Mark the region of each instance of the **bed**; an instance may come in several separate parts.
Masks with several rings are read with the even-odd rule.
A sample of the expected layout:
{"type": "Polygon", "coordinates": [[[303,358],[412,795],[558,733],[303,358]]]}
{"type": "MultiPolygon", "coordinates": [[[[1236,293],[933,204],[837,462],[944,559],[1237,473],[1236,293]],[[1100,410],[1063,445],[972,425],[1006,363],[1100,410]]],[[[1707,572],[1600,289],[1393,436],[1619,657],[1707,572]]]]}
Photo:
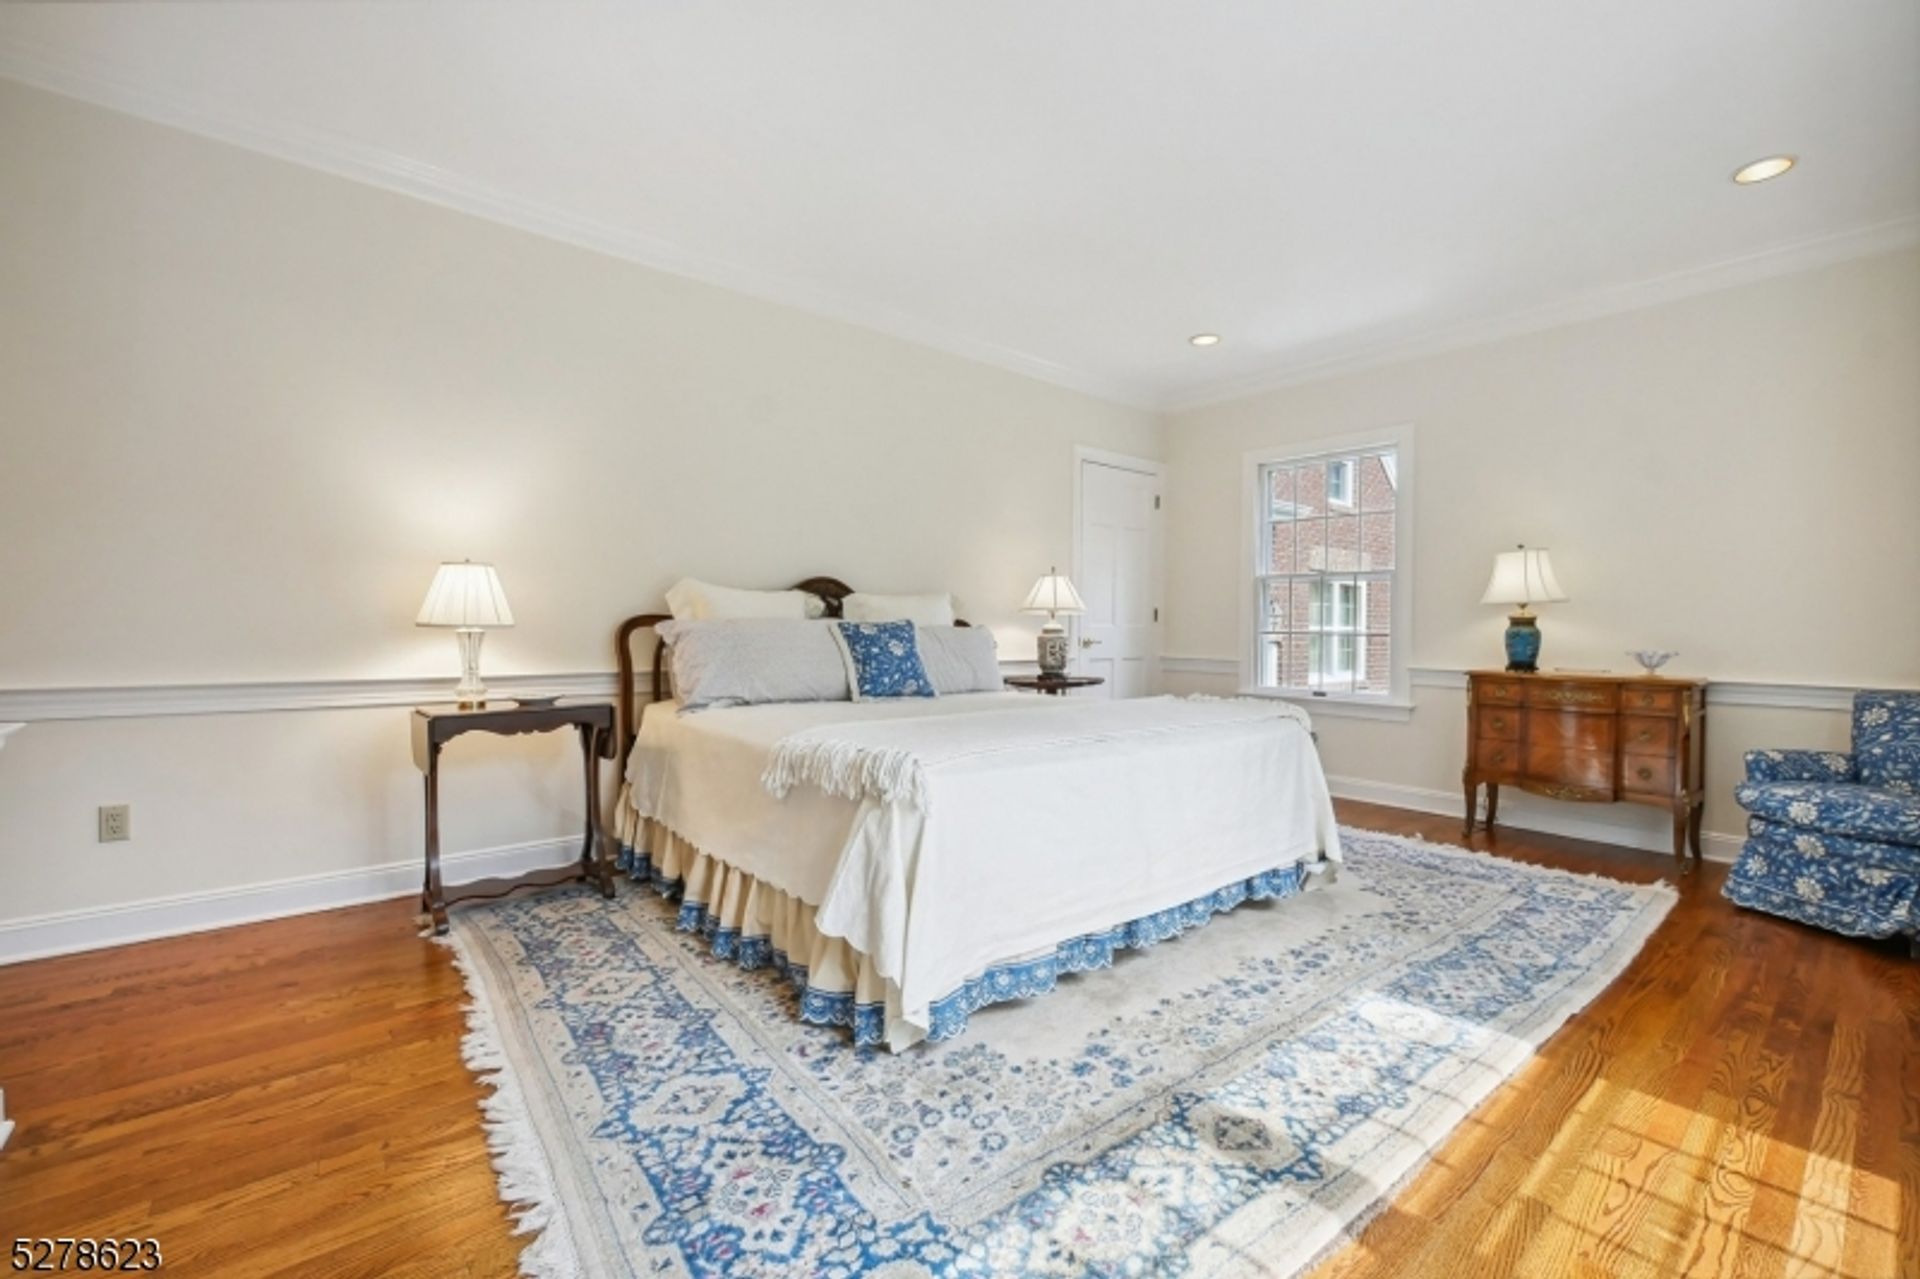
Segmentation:
{"type": "MultiPolygon", "coordinates": [[[[1117,951],[1156,944],[1247,901],[1286,898],[1327,877],[1340,855],[1331,802],[1304,717],[1284,702],[1163,698],[1086,702],[999,691],[894,701],[771,703],[680,714],[660,645],[652,653],[653,703],[637,704],[634,643],[667,617],[643,613],[619,629],[621,785],[616,825],[621,866],[679,903],[679,927],[708,935],[715,955],[747,967],[774,967],[793,981],[804,1020],[850,1027],[856,1043],[902,1048],[962,1033],[972,1012],[993,1003],[1043,994],[1066,974],[1109,965],[1117,951]]],[[[801,582],[834,617],[851,588],[831,577],[801,582]]]]}

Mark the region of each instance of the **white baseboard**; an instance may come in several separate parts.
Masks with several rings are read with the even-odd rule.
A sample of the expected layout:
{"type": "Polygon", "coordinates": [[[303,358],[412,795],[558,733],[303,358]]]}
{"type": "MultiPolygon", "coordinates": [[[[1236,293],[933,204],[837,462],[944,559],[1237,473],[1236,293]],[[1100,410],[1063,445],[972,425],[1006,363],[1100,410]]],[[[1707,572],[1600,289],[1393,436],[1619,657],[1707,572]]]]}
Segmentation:
{"type": "MultiPolygon", "coordinates": [[[[1499,825],[1652,852],[1672,854],[1671,825],[1663,813],[1655,823],[1643,819],[1655,810],[1633,805],[1598,806],[1533,803],[1521,791],[1503,790],[1499,825]],[[1619,813],[1614,818],[1583,814],[1582,809],[1597,813],[1619,813]]],[[[1328,776],[1329,787],[1333,796],[1461,819],[1464,814],[1464,794],[1350,777],[1328,776]]],[[[1743,841],[1739,836],[1702,831],[1702,853],[1705,859],[1730,864],[1743,841]]]]}
{"type": "MultiPolygon", "coordinates": [[[[0,965],[415,895],[420,891],[423,863],[418,857],[376,866],[297,877],[230,889],[175,895],[129,904],[64,912],[0,922],[0,965]]],[[[442,860],[444,878],[451,884],[563,865],[579,856],[580,836],[448,854],[442,860]]]]}
{"type": "MultiPolygon", "coordinates": [[[[409,858],[385,864],[202,893],[179,894],[130,904],[57,913],[0,922],[0,965],[415,895],[419,890],[420,860],[409,858]]],[[[1513,794],[1503,808],[1502,825],[1654,852],[1670,852],[1670,829],[1664,820],[1654,823],[1633,820],[1642,810],[1623,805],[1629,820],[1576,814],[1569,806],[1532,806],[1523,795],[1513,794]]],[[[578,854],[578,836],[450,854],[442,861],[449,882],[518,874],[568,863],[578,854]]],[[[1330,775],[1328,782],[1334,796],[1459,818],[1465,805],[1461,793],[1330,775]]],[[[1703,834],[1703,851],[1709,860],[1731,862],[1742,841],[1736,836],[1710,832],[1703,834]]]]}

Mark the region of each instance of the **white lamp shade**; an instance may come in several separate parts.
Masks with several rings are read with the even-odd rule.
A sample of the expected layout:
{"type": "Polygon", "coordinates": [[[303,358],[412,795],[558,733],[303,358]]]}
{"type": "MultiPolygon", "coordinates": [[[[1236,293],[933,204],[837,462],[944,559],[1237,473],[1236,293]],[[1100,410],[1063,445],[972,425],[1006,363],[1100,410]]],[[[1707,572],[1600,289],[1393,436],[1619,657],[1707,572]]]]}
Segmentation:
{"type": "Polygon", "coordinates": [[[498,575],[492,565],[464,561],[440,564],[415,622],[421,626],[471,628],[511,627],[514,621],[498,575]]]}
{"type": "Polygon", "coordinates": [[[1067,576],[1050,573],[1037,581],[1022,606],[1022,612],[1045,613],[1051,616],[1060,614],[1077,615],[1085,612],[1085,604],[1067,576]]]}
{"type": "Polygon", "coordinates": [[[1555,577],[1547,548],[1522,548],[1497,554],[1490,580],[1482,599],[1483,604],[1523,604],[1566,601],[1568,597],[1555,577]]]}

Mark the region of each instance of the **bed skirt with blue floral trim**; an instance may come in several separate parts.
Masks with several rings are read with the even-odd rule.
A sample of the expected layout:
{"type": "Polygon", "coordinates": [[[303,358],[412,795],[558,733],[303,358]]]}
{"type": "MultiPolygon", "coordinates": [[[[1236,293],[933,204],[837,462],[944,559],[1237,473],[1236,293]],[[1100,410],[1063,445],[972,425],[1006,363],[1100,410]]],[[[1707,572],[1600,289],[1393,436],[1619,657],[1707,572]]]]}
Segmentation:
{"type": "MultiPolygon", "coordinates": [[[[677,929],[708,937],[712,954],[746,969],[772,968],[797,990],[799,1016],[808,1023],[849,1027],[856,1045],[879,1045],[888,1042],[888,996],[893,986],[844,940],[822,936],[814,926],[814,908],[700,852],[688,842],[653,821],[623,821],[616,862],[630,877],[678,904],[677,929]]],[[[1282,899],[1300,893],[1313,876],[1313,868],[1302,864],[1265,871],[1168,909],[1062,942],[1051,950],[987,968],[932,1004],[926,1039],[943,1040],[962,1034],[972,1013],[993,1004],[1034,997],[1052,991],[1060,976],[1109,967],[1120,950],[1145,948],[1201,926],[1246,902],[1282,899]]]]}

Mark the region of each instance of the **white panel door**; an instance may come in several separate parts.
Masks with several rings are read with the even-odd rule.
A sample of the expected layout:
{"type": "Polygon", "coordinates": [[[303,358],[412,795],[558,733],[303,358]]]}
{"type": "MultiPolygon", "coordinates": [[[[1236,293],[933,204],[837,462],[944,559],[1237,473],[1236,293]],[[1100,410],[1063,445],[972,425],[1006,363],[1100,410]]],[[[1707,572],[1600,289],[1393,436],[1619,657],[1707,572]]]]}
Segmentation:
{"type": "Polygon", "coordinates": [[[1158,646],[1156,584],[1159,480],[1157,474],[1083,456],[1079,463],[1080,519],[1074,580],[1087,606],[1077,628],[1076,672],[1103,677],[1107,682],[1094,691],[1112,697],[1138,697],[1151,693],[1158,646]]]}

